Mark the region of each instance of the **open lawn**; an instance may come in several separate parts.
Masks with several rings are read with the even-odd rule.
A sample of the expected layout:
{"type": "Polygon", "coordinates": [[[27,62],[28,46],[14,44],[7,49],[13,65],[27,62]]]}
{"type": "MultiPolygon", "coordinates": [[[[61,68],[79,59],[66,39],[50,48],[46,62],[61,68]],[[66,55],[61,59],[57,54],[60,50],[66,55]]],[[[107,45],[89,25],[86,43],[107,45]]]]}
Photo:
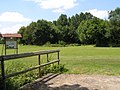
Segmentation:
{"type": "MultiPolygon", "coordinates": [[[[26,45],[28,46],[19,45],[19,53],[31,52],[43,50],[48,50],[59,49],[60,51],[60,62],[61,64],[65,64],[65,67],[70,70],[69,71],[65,73],[79,74],[96,75],[120,75],[120,48],[114,47],[103,47],[85,46],[80,46],[62,47],[46,47],[36,46],[26,45]]],[[[20,69],[21,70],[22,69],[28,67],[32,65],[36,65],[38,63],[37,61],[37,57],[29,57],[31,58],[26,58],[23,60],[17,60],[17,62],[10,61],[5,63],[6,65],[6,70],[10,73],[20,69]],[[10,68],[13,68],[14,66],[14,69],[10,70],[10,68]],[[8,69],[9,67],[9,71],[8,69]],[[19,69],[17,69],[18,67],[19,69]]],[[[13,52],[15,51],[11,50],[6,51],[10,54],[11,53],[15,53],[13,52]]],[[[0,45],[0,55],[2,52],[2,45],[0,45]]],[[[42,61],[44,61],[44,58],[46,57],[43,57],[42,61]]],[[[54,55],[51,55],[51,57],[54,57],[54,55]]]]}

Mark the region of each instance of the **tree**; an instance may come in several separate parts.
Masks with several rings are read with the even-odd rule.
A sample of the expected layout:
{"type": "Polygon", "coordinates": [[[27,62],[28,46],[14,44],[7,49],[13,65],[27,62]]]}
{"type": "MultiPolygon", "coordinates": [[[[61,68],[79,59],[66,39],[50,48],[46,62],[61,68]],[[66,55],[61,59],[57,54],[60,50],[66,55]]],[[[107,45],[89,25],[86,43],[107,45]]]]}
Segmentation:
{"type": "Polygon", "coordinates": [[[52,23],[45,20],[38,20],[37,23],[35,31],[34,31],[32,36],[33,38],[33,43],[36,45],[42,45],[46,43],[46,42],[55,43],[58,41],[56,32],[54,28],[53,29],[53,24],[52,23]]]}
{"type": "Polygon", "coordinates": [[[105,46],[109,46],[109,35],[110,37],[109,32],[109,26],[108,21],[104,20],[98,19],[98,23],[99,22],[97,26],[97,29],[95,31],[95,40],[96,46],[103,46],[101,47],[105,46]]]}
{"type": "Polygon", "coordinates": [[[22,39],[21,37],[19,43],[21,44],[25,44],[26,40],[25,34],[27,33],[25,33],[26,27],[25,28],[24,26],[20,28],[18,32],[18,33],[22,35],[22,39]]]}
{"type": "MultiPolygon", "coordinates": [[[[74,15],[72,19],[71,18],[67,18],[67,15],[63,14],[61,14],[57,21],[52,22],[56,25],[57,29],[58,27],[59,34],[58,32],[59,38],[60,39],[58,40],[63,41],[69,44],[70,43],[78,43],[79,41],[78,37],[77,36],[76,30],[77,26],[76,27],[77,19],[74,18],[74,15]]],[[[78,16],[77,14],[76,16],[78,16]]]]}
{"type": "Polygon", "coordinates": [[[109,21],[110,29],[110,33],[111,37],[110,35],[111,45],[114,46],[120,46],[120,8],[116,8],[115,10],[110,12],[109,15],[109,21]]]}
{"type": "Polygon", "coordinates": [[[82,44],[94,44],[94,40],[92,31],[93,29],[92,25],[91,27],[92,24],[90,20],[85,20],[81,22],[79,26],[77,31],[78,33],[79,38],[82,44]]]}
{"type": "Polygon", "coordinates": [[[29,44],[33,44],[33,38],[32,40],[33,36],[32,38],[33,33],[36,29],[37,27],[37,23],[35,22],[33,22],[29,24],[30,25],[26,27],[26,29],[25,33],[26,33],[25,37],[27,37],[26,41],[28,41],[25,43],[29,44]]]}
{"type": "Polygon", "coordinates": [[[24,26],[19,29],[18,34],[19,32],[22,36],[22,39],[20,39],[20,43],[27,44],[33,44],[32,37],[32,35],[34,31],[36,28],[36,22],[34,22],[30,23],[27,27],[24,27],[24,26]]]}
{"type": "Polygon", "coordinates": [[[81,21],[83,22],[79,25],[78,30],[78,34],[80,41],[84,44],[96,44],[96,46],[108,46],[108,41],[107,43],[108,39],[107,41],[108,37],[107,38],[108,27],[108,22],[103,20],[97,19],[99,18],[94,17],[93,19],[89,20],[81,21]]]}
{"type": "Polygon", "coordinates": [[[37,22],[33,22],[31,23],[26,27],[21,27],[18,33],[22,34],[23,35],[23,39],[20,40],[21,43],[28,44],[42,45],[48,42],[53,43],[51,44],[57,43],[60,41],[62,41],[68,44],[75,43],[80,43],[80,42],[84,44],[96,44],[96,46],[107,46],[110,44],[113,46],[120,46],[120,8],[116,8],[115,10],[110,12],[109,15],[109,20],[102,20],[96,17],[95,18],[92,14],[85,12],[87,13],[82,13],[74,15],[68,18],[66,14],[61,14],[59,18],[55,21],[51,22],[44,20],[38,20],[37,22]]]}
{"type": "Polygon", "coordinates": [[[61,14],[57,21],[57,26],[60,26],[58,25],[63,26],[67,26],[68,24],[68,22],[67,15],[63,14],[61,14]]]}

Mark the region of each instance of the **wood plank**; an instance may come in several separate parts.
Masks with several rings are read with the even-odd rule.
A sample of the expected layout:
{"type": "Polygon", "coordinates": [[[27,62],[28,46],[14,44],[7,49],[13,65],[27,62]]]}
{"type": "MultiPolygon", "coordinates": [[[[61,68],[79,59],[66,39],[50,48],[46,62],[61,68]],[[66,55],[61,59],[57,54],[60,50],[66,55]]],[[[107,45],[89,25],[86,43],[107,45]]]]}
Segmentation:
{"type": "Polygon", "coordinates": [[[5,60],[18,59],[18,58],[29,57],[39,55],[47,54],[51,53],[60,52],[60,50],[49,50],[47,51],[34,52],[26,53],[19,54],[15,54],[2,56],[1,55],[0,60],[1,62],[1,57],[5,60]]]}
{"type": "Polygon", "coordinates": [[[0,56],[0,61],[4,60],[3,59],[3,56],[0,56]]]}
{"type": "Polygon", "coordinates": [[[47,65],[55,63],[61,61],[59,60],[53,60],[53,61],[39,65],[32,67],[22,71],[13,73],[5,76],[5,78],[7,78],[15,76],[19,74],[22,74],[32,70],[34,70],[38,68],[43,67],[47,65]]]}

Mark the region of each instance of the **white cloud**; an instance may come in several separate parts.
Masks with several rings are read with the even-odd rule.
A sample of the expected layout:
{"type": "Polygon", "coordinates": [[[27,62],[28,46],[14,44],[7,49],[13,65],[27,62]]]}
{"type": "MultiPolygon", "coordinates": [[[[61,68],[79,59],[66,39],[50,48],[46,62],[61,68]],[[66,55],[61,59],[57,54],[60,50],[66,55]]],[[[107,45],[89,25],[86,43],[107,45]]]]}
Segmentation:
{"type": "Polygon", "coordinates": [[[32,20],[28,18],[26,18],[21,14],[17,12],[5,12],[1,14],[0,15],[0,22],[28,22],[32,20]]]}
{"type": "Polygon", "coordinates": [[[103,10],[91,9],[93,10],[89,10],[85,12],[89,12],[93,15],[101,19],[108,19],[108,11],[104,10],[103,10]]]}
{"type": "Polygon", "coordinates": [[[60,8],[58,9],[54,9],[53,12],[60,13],[62,13],[66,11],[60,8]]]}
{"type": "Polygon", "coordinates": [[[21,14],[17,12],[5,12],[1,14],[0,15],[0,33],[4,34],[5,33],[17,33],[17,32],[20,28],[21,26],[25,26],[29,24],[31,21],[31,19],[27,18],[26,18],[21,14]]]}
{"type": "Polygon", "coordinates": [[[17,32],[20,28],[20,27],[24,25],[20,24],[16,24],[16,25],[4,27],[1,26],[0,29],[0,33],[4,34],[5,33],[17,33],[17,32]]]}
{"type": "Polygon", "coordinates": [[[38,4],[41,8],[46,9],[53,9],[53,12],[64,12],[64,11],[72,8],[76,6],[77,4],[78,6],[77,0],[25,0],[28,1],[32,1],[38,4]]]}

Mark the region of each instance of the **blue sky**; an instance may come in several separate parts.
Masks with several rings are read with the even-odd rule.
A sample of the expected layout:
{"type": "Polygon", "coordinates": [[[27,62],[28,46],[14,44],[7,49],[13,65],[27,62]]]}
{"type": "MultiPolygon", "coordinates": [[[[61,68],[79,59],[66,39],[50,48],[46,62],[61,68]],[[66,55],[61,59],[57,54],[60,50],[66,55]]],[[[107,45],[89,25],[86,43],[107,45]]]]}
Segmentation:
{"type": "Polygon", "coordinates": [[[76,14],[76,13],[78,14],[82,12],[89,12],[95,16],[100,18],[103,19],[107,19],[108,15],[108,11],[114,10],[115,8],[120,7],[120,0],[1,0],[0,3],[0,32],[3,33],[16,33],[22,25],[23,26],[29,25],[29,23],[33,21],[37,21],[39,19],[43,19],[51,21],[58,19],[58,18],[62,13],[67,15],[69,17],[76,14]]]}

